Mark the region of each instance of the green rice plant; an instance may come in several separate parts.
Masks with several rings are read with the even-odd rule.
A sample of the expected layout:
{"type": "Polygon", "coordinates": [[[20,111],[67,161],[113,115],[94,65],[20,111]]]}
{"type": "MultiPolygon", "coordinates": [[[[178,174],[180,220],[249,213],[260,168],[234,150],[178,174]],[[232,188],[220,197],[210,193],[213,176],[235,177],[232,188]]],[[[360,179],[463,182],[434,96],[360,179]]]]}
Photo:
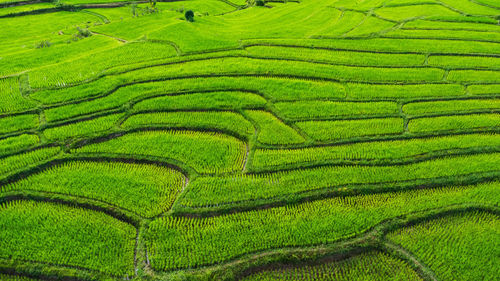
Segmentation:
{"type": "Polygon", "coordinates": [[[440,0],[441,2],[445,4],[453,7],[453,8],[458,10],[469,15],[490,15],[494,16],[499,14],[498,9],[496,9],[484,6],[472,1],[466,0],[440,0]]]}
{"type": "MultiPolygon", "coordinates": [[[[201,13],[205,15],[217,15],[229,12],[235,10],[235,7],[232,6],[225,2],[217,0],[189,0],[187,1],[183,1],[162,3],[158,3],[160,10],[173,10],[177,11],[186,10],[190,9],[196,12],[201,13]]],[[[237,1],[231,1],[234,2],[239,2],[237,1]]]]}
{"type": "Polygon", "coordinates": [[[298,5],[289,4],[283,5],[277,5],[272,9],[264,9],[257,7],[241,10],[226,14],[221,17],[198,17],[195,25],[185,21],[180,21],[167,25],[148,34],[149,37],[158,40],[167,40],[175,42],[184,53],[192,53],[210,50],[219,50],[239,47],[239,40],[243,38],[272,38],[284,36],[288,38],[308,38],[313,35],[322,34],[337,36],[353,28],[367,16],[362,13],[347,11],[343,15],[340,10],[329,8],[329,2],[321,2],[303,1],[298,5]],[[276,20],[281,24],[275,24],[276,20]],[[314,17],[309,16],[314,13],[314,17]],[[301,20],[296,19],[301,16],[301,20]]]}
{"type": "Polygon", "coordinates": [[[180,110],[184,109],[197,110],[224,109],[239,109],[257,107],[264,107],[267,101],[262,97],[256,94],[246,92],[234,91],[224,91],[218,92],[197,93],[182,95],[167,96],[148,99],[135,104],[133,108],[135,112],[158,110],[180,110]]]}
{"type": "Polygon", "coordinates": [[[162,11],[162,13],[154,13],[144,16],[134,17],[130,11],[130,7],[127,7],[129,11],[129,16],[109,24],[101,25],[92,28],[93,31],[130,41],[138,41],[145,38],[144,35],[147,35],[147,38],[151,38],[150,33],[155,30],[156,30],[165,25],[171,25],[176,23],[181,15],[179,13],[168,11],[162,11]]]}
{"type": "Polygon", "coordinates": [[[76,26],[84,24],[92,24],[96,22],[101,22],[100,18],[90,14],[82,12],[77,12],[61,11],[56,13],[48,13],[29,15],[18,17],[0,18],[0,26],[2,26],[2,32],[0,35],[0,49],[7,50],[6,54],[11,53],[9,45],[14,45],[13,54],[24,50],[23,45],[31,45],[42,40],[48,40],[54,43],[65,43],[70,36],[58,35],[59,30],[70,33],[74,31],[76,26]],[[36,22],[36,25],[25,25],[26,22],[36,22]],[[18,27],[23,25],[23,29],[18,27]]]}
{"type": "Polygon", "coordinates": [[[7,138],[3,139],[0,139],[0,155],[4,155],[22,150],[27,148],[32,147],[39,143],[39,138],[37,135],[27,134],[23,134],[21,135],[7,138]]]}
{"type": "Polygon", "coordinates": [[[218,58],[195,61],[191,61],[163,66],[158,66],[145,69],[141,69],[122,74],[120,77],[126,81],[134,81],[138,79],[145,80],[184,76],[193,76],[210,75],[216,73],[219,75],[230,74],[245,74],[276,75],[295,76],[311,78],[356,81],[399,82],[434,82],[441,81],[444,74],[444,70],[435,68],[408,68],[404,67],[398,68],[358,67],[353,66],[333,65],[329,65],[299,61],[293,61],[239,57],[230,57],[228,58],[218,58]]]}
{"type": "Polygon", "coordinates": [[[433,53],[448,54],[498,54],[500,51],[500,47],[497,43],[454,40],[424,39],[420,39],[380,38],[361,38],[357,39],[325,39],[321,40],[313,39],[259,39],[243,40],[246,45],[254,44],[271,45],[289,45],[316,48],[344,49],[362,51],[399,52],[433,53]]]}
{"type": "Polygon", "coordinates": [[[42,281],[38,279],[34,279],[22,276],[16,275],[8,275],[0,274],[0,279],[4,281],[42,281]]]}
{"type": "Polygon", "coordinates": [[[430,97],[447,97],[464,95],[464,87],[457,84],[433,84],[411,85],[381,85],[363,84],[347,83],[348,93],[348,97],[352,99],[361,100],[386,99],[388,98],[395,99],[418,99],[430,97]]]}
{"type": "Polygon", "coordinates": [[[255,122],[257,126],[257,139],[259,142],[267,144],[280,145],[303,143],[306,140],[299,133],[292,128],[288,126],[278,119],[272,114],[268,112],[264,111],[248,110],[244,113],[255,122]]]}
{"type": "Polygon", "coordinates": [[[145,217],[151,217],[162,213],[169,209],[178,194],[185,184],[186,180],[183,174],[172,169],[153,165],[131,164],[115,162],[108,163],[104,162],[86,162],[74,161],[51,167],[38,173],[2,187],[0,193],[15,191],[31,190],[68,195],[93,199],[105,202],[136,213],[145,217]]]}
{"type": "Polygon", "coordinates": [[[491,111],[495,111],[500,109],[500,99],[469,99],[467,100],[456,100],[438,101],[420,102],[408,103],[403,106],[403,110],[406,114],[415,116],[415,115],[438,114],[451,114],[459,112],[491,111]]]}
{"type": "Polygon", "coordinates": [[[360,24],[355,27],[342,35],[345,37],[349,37],[354,38],[360,37],[375,36],[385,32],[385,31],[394,28],[394,22],[386,20],[374,15],[367,15],[360,24]]]}
{"type": "Polygon", "coordinates": [[[387,238],[409,250],[418,259],[429,267],[440,280],[496,280],[499,272],[497,264],[500,244],[500,220],[498,215],[484,212],[474,211],[463,214],[457,214],[434,219],[400,229],[388,234],[387,238]]]}
{"type": "Polygon", "coordinates": [[[430,182],[439,177],[452,177],[474,173],[498,172],[500,165],[500,153],[464,156],[456,156],[403,165],[385,166],[325,166],[317,168],[301,169],[259,174],[246,174],[226,176],[206,177],[198,177],[190,183],[182,197],[180,204],[187,206],[211,206],[222,203],[229,204],[235,202],[290,196],[294,194],[317,190],[331,190],[348,191],[353,189],[366,190],[368,187],[370,191],[376,190],[380,187],[369,187],[371,185],[383,183],[387,186],[396,186],[403,181],[424,180],[430,182]]]}
{"type": "Polygon", "coordinates": [[[60,153],[61,149],[58,147],[49,147],[45,148],[42,148],[24,153],[3,158],[0,159],[0,175],[8,174],[9,173],[20,169],[34,166],[40,163],[45,162],[53,158],[60,153]]]}
{"type": "Polygon", "coordinates": [[[409,131],[413,133],[421,133],[437,131],[456,131],[490,129],[498,129],[500,122],[500,114],[496,113],[492,113],[490,114],[482,114],[460,115],[443,116],[435,117],[411,119],[408,125],[409,131]]]}
{"type": "Polygon", "coordinates": [[[428,59],[428,64],[432,66],[438,67],[457,68],[466,68],[489,69],[497,69],[500,62],[500,58],[496,57],[492,57],[470,56],[461,56],[431,55],[428,59]]]}
{"type": "Polygon", "coordinates": [[[184,92],[209,91],[232,91],[243,88],[248,91],[259,92],[267,97],[279,100],[291,100],[325,98],[336,98],[345,97],[345,89],[341,84],[333,82],[329,83],[305,80],[278,78],[236,77],[223,77],[180,79],[162,82],[145,83],[122,87],[115,92],[113,90],[123,84],[118,79],[105,77],[94,82],[77,86],[55,90],[39,91],[32,94],[32,97],[46,104],[51,104],[68,101],[79,100],[102,95],[111,92],[110,95],[104,98],[77,106],[73,109],[77,109],[88,104],[102,108],[106,102],[106,108],[118,106],[126,101],[153,96],[162,96],[168,94],[176,94],[184,92]]]}
{"type": "Polygon", "coordinates": [[[453,22],[475,23],[494,24],[498,23],[497,22],[494,18],[485,16],[473,16],[467,15],[469,16],[442,16],[430,17],[426,17],[426,20],[438,21],[453,22]]]}
{"type": "Polygon", "coordinates": [[[49,65],[30,72],[30,83],[33,88],[40,88],[50,86],[65,86],[74,84],[92,78],[101,74],[108,68],[124,64],[128,64],[140,61],[149,60],[156,60],[162,58],[176,56],[177,54],[172,46],[145,42],[139,43],[131,43],[123,45],[119,45],[114,48],[108,48],[98,52],[90,53],[85,56],[57,64],[49,65]]]}
{"type": "Polygon", "coordinates": [[[308,265],[286,268],[262,271],[241,279],[245,281],[269,281],[278,280],[289,281],[308,280],[329,281],[360,280],[372,281],[376,280],[380,281],[393,280],[422,280],[416,272],[411,269],[405,262],[380,252],[369,252],[352,256],[342,260],[314,265],[308,265]]]}
{"type": "Polygon", "coordinates": [[[479,41],[496,42],[494,43],[500,42],[500,33],[496,32],[477,31],[453,30],[432,30],[424,29],[420,30],[414,29],[398,29],[384,34],[385,37],[408,38],[432,38],[441,39],[464,40],[479,41]]]}
{"type": "Polygon", "coordinates": [[[453,70],[449,72],[447,80],[454,82],[482,83],[486,82],[491,83],[500,82],[500,72],[496,71],[478,70],[453,70]]]}
{"type": "Polygon", "coordinates": [[[294,149],[255,149],[249,169],[253,171],[269,170],[284,166],[306,164],[311,165],[333,163],[340,161],[370,161],[374,160],[387,161],[401,159],[411,160],[418,157],[431,156],[436,153],[449,152],[453,152],[470,149],[493,147],[500,147],[500,137],[495,134],[472,134],[468,135],[445,136],[420,139],[382,141],[363,143],[357,143],[341,145],[304,148],[294,149]]]}
{"type": "Polygon", "coordinates": [[[20,89],[19,78],[5,78],[0,80],[0,100],[2,101],[0,104],[0,113],[16,112],[33,108],[37,105],[31,101],[26,99],[21,95],[20,89]]]}
{"type": "Polygon", "coordinates": [[[108,274],[119,276],[134,275],[134,250],[136,231],[133,226],[99,212],[50,203],[27,201],[12,201],[0,205],[0,258],[8,259],[12,261],[24,263],[28,261],[47,263],[56,265],[81,267],[108,274]]]}
{"type": "Polygon", "coordinates": [[[416,20],[405,23],[404,28],[407,29],[413,29],[411,28],[419,29],[442,30],[440,29],[449,30],[462,30],[483,31],[487,31],[498,32],[500,31],[500,27],[496,25],[480,23],[470,22],[452,22],[440,21],[420,20],[416,20]]]}
{"type": "MultiPolygon", "coordinates": [[[[314,81],[279,78],[233,77],[214,77],[208,78],[177,79],[169,81],[150,83],[144,83],[123,87],[102,98],[76,104],[72,104],[51,108],[45,111],[47,120],[52,121],[62,120],[73,117],[116,108],[128,103],[132,100],[139,100],[169,93],[173,94],[181,92],[214,90],[219,91],[239,89],[250,91],[258,91],[267,98],[279,100],[292,100],[339,97],[345,97],[345,89],[338,83],[329,83],[314,81]]],[[[82,94],[79,98],[109,91],[122,84],[116,80],[104,80],[101,84],[70,88],[63,90],[48,92],[46,97],[52,101],[64,99],[70,100],[82,94]]]]}
{"type": "MultiPolygon", "coordinates": [[[[28,5],[23,5],[8,7],[4,7],[0,9],[0,16],[13,15],[17,15],[25,13],[35,12],[42,12],[39,10],[50,9],[55,7],[52,3],[43,2],[41,3],[34,4],[28,5]]],[[[1,4],[4,1],[0,1],[1,4]]]]}
{"type": "Polygon", "coordinates": [[[186,112],[168,112],[154,113],[138,114],[130,116],[122,125],[123,128],[135,128],[157,126],[161,127],[180,128],[192,129],[211,130],[217,130],[234,133],[240,136],[248,137],[254,133],[254,128],[252,124],[242,116],[240,114],[228,111],[214,111],[198,112],[188,111],[186,112]]]}
{"type": "Polygon", "coordinates": [[[487,5],[492,7],[499,8],[500,8],[500,3],[499,3],[495,0],[476,0],[476,2],[487,5]]]}
{"type": "Polygon", "coordinates": [[[329,101],[298,101],[296,102],[283,102],[275,103],[274,105],[278,114],[288,119],[299,120],[321,118],[345,117],[368,116],[373,117],[399,114],[399,107],[397,103],[391,102],[351,102],[329,101]]]}
{"type": "Polygon", "coordinates": [[[500,93],[500,84],[480,84],[476,85],[470,85],[467,87],[467,91],[472,95],[499,95],[500,93]]]}
{"type": "Polygon", "coordinates": [[[440,5],[408,5],[410,6],[387,7],[378,9],[374,12],[381,17],[397,21],[407,20],[413,18],[433,16],[455,16],[460,14],[452,10],[447,8],[440,5]]]}
{"type": "Polygon", "coordinates": [[[329,243],[364,232],[382,221],[405,214],[458,204],[468,203],[493,205],[499,202],[499,182],[493,182],[474,186],[419,190],[381,194],[373,194],[332,198],[294,205],[237,213],[205,218],[174,217],[168,216],[156,219],[149,226],[146,240],[150,262],[154,270],[170,270],[219,263],[233,259],[246,253],[286,247],[313,245],[329,243]]]}
{"type": "Polygon", "coordinates": [[[85,121],[78,122],[56,127],[52,127],[44,130],[43,132],[46,138],[53,141],[61,140],[65,140],[70,138],[81,137],[90,137],[105,133],[114,127],[117,122],[123,117],[123,114],[114,114],[102,117],[99,117],[85,121]]]}
{"type": "Polygon", "coordinates": [[[316,61],[328,63],[367,66],[413,66],[422,65],[425,60],[425,56],[412,54],[386,54],[346,51],[336,51],[320,49],[302,48],[271,46],[252,46],[246,48],[250,55],[256,57],[283,59],[290,59],[310,61],[316,61]]]}
{"type": "MultiPolygon", "coordinates": [[[[342,7],[359,10],[365,10],[367,11],[375,7],[380,7],[384,4],[386,4],[384,0],[368,0],[360,2],[349,0],[340,0],[335,2],[335,7],[342,7]]],[[[386,3],[389,4],[391,3],[386,3]]]]}
{"type": "MultiPolygon", "coordinates": [[[[112,50],[113,47],[117,47],[118,43],[114,40],[110,38],[102,36],[94,36],[86,39],[70,43],[71,44],[63,43],[53,44],[50,48],[36,49],[34,48],[28,51],[18,52],[14,52],[5,55],[2,59],[3,63],[0,66],[0,76],[5,75],[11,75],[32,69],[36,69],[41,67],[47,69],[49,64],[63,65],[67,61],[76,60],[74,59],[84,53],[84,57],[91,56],[95,53],[99,53],[108,50],[112,50]]],[[[39,5],[53,5],[50,3],[40,3],[39,5]]],[[[19,7],[28,7],[33,5],[27,5],[19,7]]],[[[53,42],[58,42],[59,38],[53,42]]]]}
{"type": "Polygon", "coordinates": [[[21,115],[4,117],[0,118],[0,134],[4,134],[9,133],[25,130],[32,129],[38,126],[39,117],[35,114],[24,114],[26,115],[21,115]]]}
{"type": "Polygon", "coordinates": [[[317,141],[333,141],[352,138],[361,137],[378,136],[403,133],[404,127],[404,123],[402,118],[377,118],[373,119],[349,120],[323,121],[311,121],[297,122],[296,125],[308,135],[317,141]]]}
{"type": "Polygon", "coordinates": [[[92,153],[105,153],[130,156],[144,156],[159,157],[165,159],[171,159],[184,163],[200,173],[221,173],[242,170],[246,152],[246,145],[238,139],[217,133],[210,133],[187,131],[146,131],[142,132],[131,133],[100,143],[90,144],[74,150],[73,152],[85,154],[92,153]]]}

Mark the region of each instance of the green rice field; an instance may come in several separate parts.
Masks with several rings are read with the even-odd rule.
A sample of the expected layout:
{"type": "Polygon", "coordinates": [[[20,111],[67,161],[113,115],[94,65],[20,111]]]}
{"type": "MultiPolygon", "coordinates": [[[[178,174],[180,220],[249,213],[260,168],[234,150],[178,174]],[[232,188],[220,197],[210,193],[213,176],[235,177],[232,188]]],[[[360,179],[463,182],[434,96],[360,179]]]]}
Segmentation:
{"type": "Polygon", "coordinates": [[[0,0],[0,280],[11,281],[203,281],[340,280],[499,281],[500,271],[500,0],[0,0]]]}

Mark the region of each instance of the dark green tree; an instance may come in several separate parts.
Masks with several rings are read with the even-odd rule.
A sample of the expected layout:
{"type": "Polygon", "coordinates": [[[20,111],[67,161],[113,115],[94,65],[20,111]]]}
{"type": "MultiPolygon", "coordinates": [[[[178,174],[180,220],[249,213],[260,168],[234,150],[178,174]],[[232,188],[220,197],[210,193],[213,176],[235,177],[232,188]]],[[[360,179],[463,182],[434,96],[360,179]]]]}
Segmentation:
{"type": "Polygon", "coordinates": [[[194,12],[191,10],[189,10],[185,12],[185,17],[187,21],[192,22],[194,21],[194,12]]]}

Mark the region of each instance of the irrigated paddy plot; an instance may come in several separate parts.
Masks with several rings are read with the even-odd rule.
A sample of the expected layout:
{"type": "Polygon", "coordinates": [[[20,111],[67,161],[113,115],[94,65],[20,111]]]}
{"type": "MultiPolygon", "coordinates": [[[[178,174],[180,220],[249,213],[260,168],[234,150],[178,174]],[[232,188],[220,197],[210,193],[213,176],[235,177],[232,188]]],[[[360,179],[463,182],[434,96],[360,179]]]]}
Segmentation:
{"type": "Polygon", "coordinates": [[[63,280],[82,281],[141,280],[247,281],[298,280],[384,280],[465,281],[498,280],[500,248],[500,4],[495,0],[163,0],[131,1],[111,0],[78,0],[42,1],[0,0],[0,280],[13,281],[63,280]]]}

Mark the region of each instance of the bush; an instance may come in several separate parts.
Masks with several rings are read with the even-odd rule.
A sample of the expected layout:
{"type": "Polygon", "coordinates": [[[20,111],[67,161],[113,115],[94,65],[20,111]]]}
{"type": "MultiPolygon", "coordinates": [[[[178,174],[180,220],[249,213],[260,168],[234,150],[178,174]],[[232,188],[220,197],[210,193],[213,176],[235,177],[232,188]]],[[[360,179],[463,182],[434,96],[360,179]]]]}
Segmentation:
{"type": "Polygon", "coordinates": [[[191,10],[189,10],[185,12],[185,17],[187,21],[192,22],[194,21],[194,12],[191,10]]]}
{"type": "Polygon", "coordinates": [[[250,6],[265,6],[265,0],[247,0],[247,5],[250,6]]]}
{"type": "Polygon", "coordinates": [[[38,48],[36,49],[41,48],[49,47],[51,46],[51,42],[47,40],[43,40],[40,42],[35,44],[35,48],[38,48]]]}

